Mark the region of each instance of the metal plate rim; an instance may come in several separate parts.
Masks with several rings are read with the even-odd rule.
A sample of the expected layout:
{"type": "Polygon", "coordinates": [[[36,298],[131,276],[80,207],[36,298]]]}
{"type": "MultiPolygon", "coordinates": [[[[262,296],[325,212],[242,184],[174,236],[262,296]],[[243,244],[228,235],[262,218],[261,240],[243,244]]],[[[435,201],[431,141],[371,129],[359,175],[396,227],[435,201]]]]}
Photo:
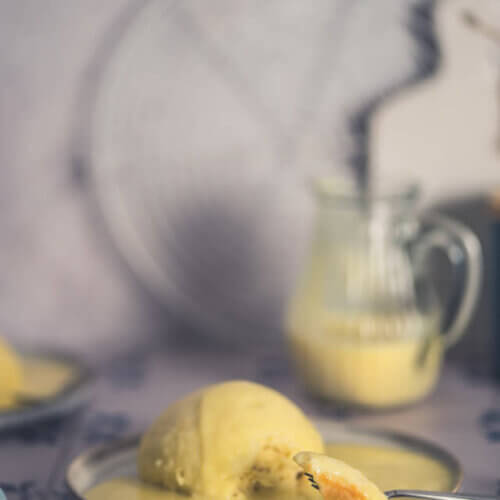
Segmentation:
{"type": "MultiPolygon", "coordinates": [[[[458,492],[463,481],[463,469],[459,460],[449,450],[430,440],[418,437],[409,433],[374,427],[366,427],[355,425],[346,425],[338,424],[338,429],[342,428],[344,432],[367,436],[385,438],[396,443],[400,443],[404,446],[424,452],[441,459],[454,474],[455,482],[452,492],[458,492]]],[[[89,448],[75,457],[68,466],[65,477],[66,485],[74,497],[81,500],[85,500],[76,485],[77,477],[81,470],[104,456],[112,455],[119,451],[136,449],[141,439],[141,433],[130,435],[118,440],[89,448]]],[[[320,429],[327,427],[333,428],[337,423],[323,419],[313,419],[320,429]]]]}

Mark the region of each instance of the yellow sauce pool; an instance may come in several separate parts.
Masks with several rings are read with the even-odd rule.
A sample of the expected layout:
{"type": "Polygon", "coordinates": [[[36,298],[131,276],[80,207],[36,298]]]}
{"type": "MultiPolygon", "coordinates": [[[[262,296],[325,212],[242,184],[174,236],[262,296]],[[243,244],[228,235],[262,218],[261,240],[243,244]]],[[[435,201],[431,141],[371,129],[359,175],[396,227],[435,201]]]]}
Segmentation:
{"type": "MultiPolygon", "coordinates": [[[[20,398],[48,399],[55,396],[76,379],[78,372],[73,366],[68,363],[62,361],[44,358],[34,357],[19,357],[20,372],[19,381],[16,391],[20,398]]],[[[9,396],[4,398],[0,397],[0,410],[10,410],[23,406],[16,401],[16,396],[10,393],[9,396]]]]}
{"type": "Polygon", "coordinates": [[[66,387],[78,377],[78,371],[68,363],[62,361],[32,357],[24,359],[22,364],[23,368],[23,379],[22,394],[27,396],[39,398],[48,398],[55,395],[66,387]]]}
{"type": "MultiPolygon", "coordinates": [[[[427,455],[403,449],[387,447],[352,444],[327,444],[327,454],[343,461],[360,470],[382,490],[399,489],[424,489],[442,491],[451,491],[455,486],[456,479],[445,464],[427,455]]],[[[182,495],[148,485],[134,478],[118,478],[103,483],[89,490],[85,495],[86,500],[179,500],[189,498],[197,500],[207,500],[200,497],[182,495]]],[[[316,499],[320,498],[316,491],[311,489],[310,495],[301,497],[305,498],[316,499]]],[[[275,496],[260,496],[256,494],[255,497],[278,500],[275,496]]]]}
{"type": "Polygon", "coordinates": [[[367,478],[371,480],[383,491],[394,489],[420,489],[438,491],[450,491],[454,489],[456,479],[453,474],[445,464],[425,454],[398,448],[352,444],[327,444],[327,454],[339,459],[360,470],[367,478]]]}

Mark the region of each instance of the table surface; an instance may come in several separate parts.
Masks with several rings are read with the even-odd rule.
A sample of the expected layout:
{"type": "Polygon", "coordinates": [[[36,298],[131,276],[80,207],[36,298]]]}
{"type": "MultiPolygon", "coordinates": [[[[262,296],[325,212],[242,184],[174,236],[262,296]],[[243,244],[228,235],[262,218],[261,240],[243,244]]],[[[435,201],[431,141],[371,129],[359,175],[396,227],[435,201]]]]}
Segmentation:
{"type": "Polygon", "coordinates": [[[9,499],[29,500],[33,499],[72,498],[64,483],[66,468],[71,459],[86,448],[144,429],[153,418],[172,401],[199,386],[233,378],[246,379],[265,384],[282,391],[303,408],[308,414],[358,424],[407,432],[432,440],[448,449],[460,459],[465,472],[463,491],[500,494],[500,391],[494,385],[467,377],[456,368],[447,366],[435,394],[422,403],[406,409],[375,415],[352,414],[338,407],[313,402],[296,382],[285,359],[271,352],[247,353],[222,352],[212,349],[194,350],[185,346],[140,347],[115,359],[101,370],[95,381],[92,402],[87,408],[65,419],[43,422],[28,428],[0,432],[0,484],[9,499]]]}

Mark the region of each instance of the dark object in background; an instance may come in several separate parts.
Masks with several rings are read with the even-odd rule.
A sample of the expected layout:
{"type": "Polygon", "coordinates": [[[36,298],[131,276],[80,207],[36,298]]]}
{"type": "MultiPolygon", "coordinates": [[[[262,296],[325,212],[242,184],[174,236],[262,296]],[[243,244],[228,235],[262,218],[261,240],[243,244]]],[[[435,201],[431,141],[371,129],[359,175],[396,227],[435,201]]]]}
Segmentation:
{"type": "MultiPolygon", "coordinates": [[[[494,218],[491,206],[490,197],[484,194],[478,194],[467,197],[447,200],[429,207],[433,211],[447,215],[460,221],[472,230],[479,237],[483,251],[483,281],[481,293],[477,308],[467,333],[459,343],[450,350],[447,359],[469,377],[476,378],[491,378],[493,374],[493,355],[494,330],[493,321],[494,286],[492,228],[494,218]]],[[[446,292],[450,286],[451,273],[445,262],[438,261],[435,269],[437,286],[444,303],[452,298],[446,292]]],[[[500,211],[498,218],[500,223],[500,211]]]]}
{"type": "Polygon", "coordinates": [[[492,303],[493,321],[494,351],[494,375],[496,379],[500,381],[500,293],[500,189],[491,197],[492,219],[492,261],[494,274],[492,303]]]}

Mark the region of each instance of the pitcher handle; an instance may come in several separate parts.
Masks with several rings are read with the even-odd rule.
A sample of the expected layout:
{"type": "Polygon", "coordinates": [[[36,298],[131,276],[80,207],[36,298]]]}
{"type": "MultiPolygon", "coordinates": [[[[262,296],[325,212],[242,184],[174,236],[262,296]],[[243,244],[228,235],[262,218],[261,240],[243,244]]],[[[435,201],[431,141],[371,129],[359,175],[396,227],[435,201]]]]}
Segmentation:
{"type": "Polygon", "coordinates": [[[429,226],[429,230],[424,234],[415,249],[416,269],[424,269],[424,261],[433,250],[442,250],[452,265],[454,274],[458,277],[462,285],[459,293],[458,306],[447,328],[443,333],[445,349],[454,346],[463,335],[469,323],[476,306],[479,295],[482,278],[482,255],[480,242],[475,234],[463,224],[448,217],[436,214],[430,214],[423,217],[423,222],[429,226]]]}

